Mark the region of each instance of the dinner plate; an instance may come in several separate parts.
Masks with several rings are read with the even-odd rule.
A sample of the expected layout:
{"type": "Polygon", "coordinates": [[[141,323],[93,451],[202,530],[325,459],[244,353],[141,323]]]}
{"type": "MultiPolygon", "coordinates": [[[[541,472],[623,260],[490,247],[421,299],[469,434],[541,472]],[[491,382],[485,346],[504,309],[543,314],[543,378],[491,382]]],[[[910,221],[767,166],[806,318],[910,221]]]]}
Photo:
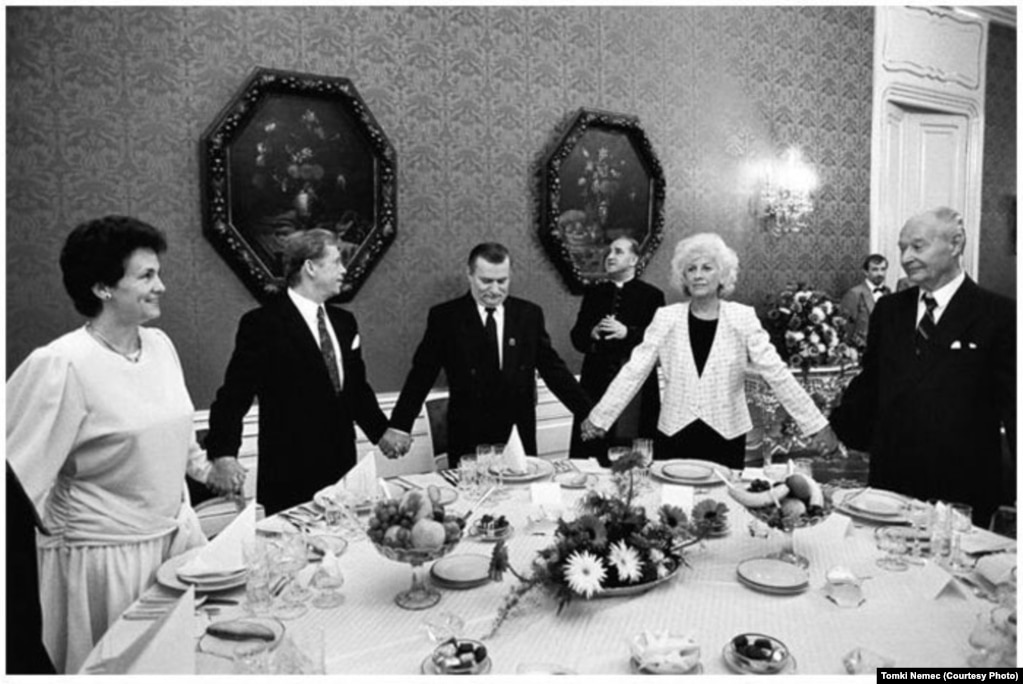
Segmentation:
{"type": "Polygon", "coordinates": [[[156,575],[157,582],[165,587],[181,591],[187,590],[190,586],[194,586],[197,593],[206,593],[230,589],[244,585],[246,581],[246,573],[242,572],[239,576],[231,575],[224,579],[218,578],[214,581],[188,583],[180,579],[177,574],[177,570],[198,554],[204,547],[197,547],[167,560],[158,569],[156,575]]]}
{"type": "Polygon", "coordinates": [[[768,586],[755,583],[745,579],[741,576],[737,576],[739,583],[755,591],[762,593],[781,596],[785,596],[796,595],[805,592],[809,587],[809,582],[789,588],[773,588],[768,586]]]}
{"type": "MultiPolygon", "coordinates": [[[[874,513],[853,505],[850,501],[859,495],[862,491],[858,490],[844,493],[838,499],[835,505],[835,510],[858,520],[889,525],[900,524],[909,524],[909,519],[904,509],[894,515],[874,513]]],[[[889,492],[883,492],[889,496],[896,497],[902,496],[889,492]]],[[[882,490],[871,490],[875,493],[882,490]]],[[[871,506],[868,502],[867,507],[871,506]]]]}
{"type": "Polygon", "coordinates": [[[242,617],[232,621],[251,623],[267,627],[274,632],[274,639],[270,641],[252,638],[244,639],[227,639],[204,633],[198,643],[198,651],[222,658],[233,659],[241,648],[250,647],[255,651],[267,649],[271,650],[279,644],[285,633],[285,627],[281,621],[275,618],[251,616],[253,617],[242,617]]]}
{"type": "Polygon", "coordinates": [[[558,483],[562,488],[571,489],[581,489],[586,488],[588,484],[596,479],[596,474],[572,471],[559,473],[554,477],[554,481],[558,483]]]}
{"type": "MultiPolygon", "coordinates": [[[[321,509],[325,509],[328,503],[332,503],[336,504],[341,503],[341,495],[345,490],[343,485],[336,483],[324,488],[315,493],[313,497],[313,503],[321,509]]],[[[369,497],[355,503],[353,507],[357,514],[362,514],[367,513],[373,509],[373,502],[369,497]]]]}
{"type": "Polygon", "coordinates": [[[741,562],[736,568],[737,576],[748,583],[772,590],[794,590],[798,588],[805,588],[809,580],[808,572],[796,565],[772,558],[752,558],[741,562]]]}
{"type": "Polygon", "coordinates": [[[491,468],[491,472],[495,474],[500,472],[504,483],[521,483],[528,482],[544,478],[550,476],[554,471],[554,465],[550,462],[536,457],[526,456],[527,471],[525,473],[502,471],[491,468]]]}
{"type": "Polygon", "coordinates": [[[430,573],[432,579],[442,586],[449,588],[466,589],[480,586],[490,581],[489,573],[490,561],[489,556],[478,554],[464,554],[462,555],[447,556],[436,561],[431,568],[430,573]]]}
{"type": "Polygon", "coordinates": [[[881,490],[868,489],[845,499],[845,504],[850,508],[859,512],[882,517],[890,517],[897,516],[905,510],[907,502],[905,498],[897,494],[881,490]]]}
{"type": "Polygon", "coordinates": [[[651,467],[651,473],[654,477],[671,483],[704,486],[705,487],[724,485],[723,481],[714,475],[715,469],[727,478],[728,470],[725,466],[708,461],[689,459],[658,462],[656,460],[651,467]]]}

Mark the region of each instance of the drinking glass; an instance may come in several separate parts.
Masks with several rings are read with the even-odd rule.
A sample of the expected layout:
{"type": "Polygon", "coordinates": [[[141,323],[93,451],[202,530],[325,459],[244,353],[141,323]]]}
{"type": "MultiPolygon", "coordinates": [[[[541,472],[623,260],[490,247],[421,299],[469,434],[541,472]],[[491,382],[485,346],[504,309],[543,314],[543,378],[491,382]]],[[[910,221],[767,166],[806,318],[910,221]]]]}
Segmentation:
{"type": "Polygon", "coordinates": [[[931,542],[931,555],[937,562],[947,562],[950,550],[951,526],[951,517],[948,510],[948,505],[942,501],[933,499],[928,502],[931,506],[932,511],[930,524],[931,542]]]}
{"type": "Polygon", "coordinates": [[[645,490],[649,489],[650,479],[649,473],[653,460],[653,440],[646,438],[637,438],[633,440],[632,451],[639,453],[642,457],[642,465],[638,472],[639,474],[638,483],[640,490],[645,490]]]}
{"type": "Polygon", "coordinates": [[[794,472],[803,474],[809,477],[813,478],[813,459],[809,458],[797,458],[793,460],[793,468],[794,472]]]}
{"type": "Polygon", "coordinates": [[[345,599],[344,595],[338,591],[344,584],[344,577],[337,559],[332,557],[325,557],[313,575],[311,585],[318,590],[312,601],[313,606],[320,609],[328,609],[337,607],[344,603],[345,599]]]}
{"type": "Polygon", "coordinates": [[[465,621],[459,616],[450,612],[445,611],[436,615],[432,615],[424,619],[422,623],[430,640],[436,644],[439,644],[451,638],[461,636],[465,627],[465,621]]]}
{"type": "Polygon", "coordinates": [[[459,464],[459,481],[458,488],[463,496],[470,501],[480,494],[479,489],[479,484],[480,474],[478,468],[479,466],[477,457],[466,455],[461,457],[459,464]]]}
{"type": "Polygon", "coordinates": [[[244,607],[247,612],[256,615],[269,614],[273,598],[270,592],[271,577],[270,554],[268,546],[265,540],[261,538],[256,538],[250,541],[243,542],[242,548],[244,561],[247,567],[244,607]]]}
{"type": "Polygon", "coordinates": [[[961,546],[962,535],[972,530],[972,507],[966,504],[958,503],[949,503],[948,508],[950,539],[950,550],[949,567],[954,572],[965,572],[971,569],[973,564],[962,551],[961,546]]]}
{"type": "Polygon", "coordinates": [[[911,500],[907,508],[907,516],[913,530],[912,543],[909,550],[911,556],[921,558],[927,555],[932,550],[924,551],[924,541],[930,539],[930,529],[933,513],[931,505],[925,502],[917,500],[911,500]]]}
{"type": "MultiPolygon", "coordinates": [[[[494,445],[482,444],[476,447],[476,454],[479,484],[481,489],[481,493],[488,491],[499,484],[498,472],[500,465],[495,459],[494,445]]],[[[482,506],[490,508],[496,505],[496,496],[495,498],[496,491],[488,497],[482,506]]]]}
{"type": "Polygon", "coordinates": [[[904,571],[908,570],[908,564],[902,556],[908,551],[906,539],[901,530],[894,527],[879,527],[874,532],[876,547],[887,554],[876,560],[876,565],[888,571],[904,571]]]}
{"type": "Polygon", "coordinates": [[[280,595],[280,602],[274,609],[274,616],[283,619],[291,619],[299,617],[307,612],[307,607],[303,602],[312,594],[308,589],[300,586],[297,578],[298,574],[305,566],[307,562],[307,554],[305,541],[301,533],[284,533],[277,544],[276,552],[273,557],[272,566],[277,576],[284,578],[284,588],[280,595]]]}

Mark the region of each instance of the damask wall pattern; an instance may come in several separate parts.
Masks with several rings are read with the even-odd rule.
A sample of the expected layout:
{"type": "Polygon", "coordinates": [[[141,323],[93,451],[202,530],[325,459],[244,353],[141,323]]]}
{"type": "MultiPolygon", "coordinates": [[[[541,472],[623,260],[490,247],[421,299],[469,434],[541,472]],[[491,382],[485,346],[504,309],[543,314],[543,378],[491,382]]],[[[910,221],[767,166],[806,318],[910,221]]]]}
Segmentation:
{"type": "Polygon", "coordinates": [[[981,204],[981,237],[979,243],[978,279],[981,285],[1010,297],[1016,297],[1016,266],[1017,236],[1012,204],[1017,196],[1016,147],[1017,114],[1016,105],[1016,29],[992,23],[989,30],[984,135],[984,155],[981,204]]]}
{"type": "Polygon", "coordinates": [[[545,151],[580,106],[637,114],[664,168],[667,182],[665,240],[644,277],[666,289],[672,247],[682,235],[718,230],[741,255],[741,276],[735,299],[756,304],[789,281],[805,280],[838,295],[858,277],[859,263],[869,244],[869,172],[873,8],[869,7],[132,7],[19,8],[7,9],[7,286],[8,374],[33,348],[80,324],[61,286],[57,257],[66,232],[79,221],[112,212],[134,214],[168,231],[170,250],[163,260],[167,288],[160,325],[176,342],[196,407],[208,407],[222,378],[240,315],[257,303],[201,234],[198,137],[255,65],[350,77],[398,152],[398,237],[349,307],[359,319],[369,375],[376,391],[399,390],[432,304],[465,291],[464,258],[473,244],[486,238],[504,241],[514,254],[513,292],[543,304],[554,343],[576,371],[580,362],[567,337],[579,305],[540,246],[536,231],[536,172],[545,151]],[[821,177],[816,210],[804,234],[771,239],[761,231],[749,208],[753,190],[744,170],[753,162],[776,156],[796,144],[821,177]]]}

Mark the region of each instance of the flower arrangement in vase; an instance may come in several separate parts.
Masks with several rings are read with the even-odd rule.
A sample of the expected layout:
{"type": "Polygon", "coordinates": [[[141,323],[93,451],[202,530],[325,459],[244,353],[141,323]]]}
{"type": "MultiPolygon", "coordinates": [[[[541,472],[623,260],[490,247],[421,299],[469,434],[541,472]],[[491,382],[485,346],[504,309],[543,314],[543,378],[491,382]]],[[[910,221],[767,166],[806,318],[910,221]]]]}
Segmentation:
{"type": "Polygon", "coordinates": [[[856,365],[860,357],[855,347],[845,340],[847,322],[833,300],[825,293],[802,283],[788,285],[777,296],[769,296],[767,300],[768,307],[766,327],[778,351],[791,367],[807,370],[812,367],[856,365]]]}
{"type": "Polygon", "coordinates": [[[492,554],[490,570],[492,579],[500,582],[506,570],[520,581],[506,596],[488,635],[492,637],[526,594],[540,588],[557,602],[559,612],[572,600],[638,594],[673,578],[684,563],[684,549],[722,526],[726,521],[727,505],[716,501],[700,501],[689,515],[679,507],[663,504],[657,511],[656,518],[651,518],[643,507],[635,504],[635,473],[644,464],[644,456],[636,451],[620,458],[612,464],[612,472],[627,486],[619,486],[613,494],[589,490],[578,502],[579,515],[572,520],[558,519],[554,544],[538,552],[533,561],[530,575],[519,574],[509,563],[504,542],[499,542],[492,554]]]}

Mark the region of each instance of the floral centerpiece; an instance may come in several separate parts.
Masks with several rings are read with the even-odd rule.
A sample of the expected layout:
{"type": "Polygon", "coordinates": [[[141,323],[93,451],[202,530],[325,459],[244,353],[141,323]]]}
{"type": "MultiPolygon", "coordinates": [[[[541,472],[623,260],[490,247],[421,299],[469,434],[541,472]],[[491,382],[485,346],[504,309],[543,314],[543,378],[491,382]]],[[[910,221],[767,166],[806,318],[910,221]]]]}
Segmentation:
{"type": "Polygon", "coordinates": [[[769,296],[767,300],[768,309],[766,327],[778,351],[791,367],[807,370],[813,367],[854,365],[858,363],[859,353],[846,339],[847,321],[837,306],[827,294],[802,283],[789,285],[776,296],[769,296]]]}
{"type": "Polygon", "coordinates": [[[727,515],[727,505],[710,499],[698,503],[689,516],[679,507],[662,505],[652,519],[643,507],[634,504],[634,473],[644,462],[644,455],[634,452],[620,458],[611,465],[614,474],[628,474],[628,486],[612,494],[590,491],[579,502],[579,515],[573,520],[558,519],[554,544],[541,550],[533,561],[531,574],[523,575],[511,567],[503,540],[495,547],[491,561],[491,578],[500,582],[506,570],[520,580],[504,600],[488,636],[493,635],[527,593],[539,588],[557,601],[559,612],[574,599],[599,597],[603,593],[627,587],[640,591],[644,585],[654,585],[669,578],[685,563],[683,551],[686,546],[721,528],[727,515]]]}

